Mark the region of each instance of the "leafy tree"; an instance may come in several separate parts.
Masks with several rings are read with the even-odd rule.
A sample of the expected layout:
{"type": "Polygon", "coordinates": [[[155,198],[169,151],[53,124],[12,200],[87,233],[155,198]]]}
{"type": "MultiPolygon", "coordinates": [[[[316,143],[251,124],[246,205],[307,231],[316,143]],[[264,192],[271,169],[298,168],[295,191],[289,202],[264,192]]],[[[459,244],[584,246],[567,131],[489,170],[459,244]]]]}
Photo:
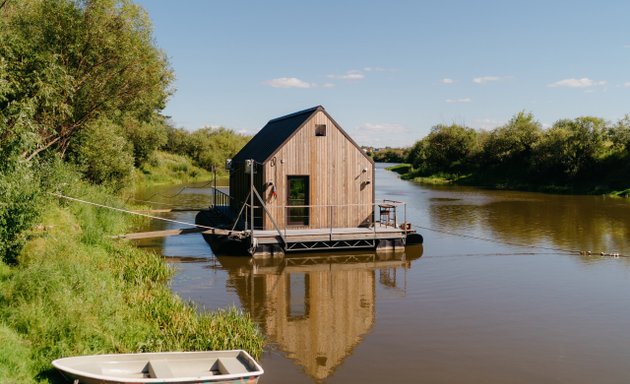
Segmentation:
{"type": "Polygon", "coordinates": [[[574,180],[579,176],[586,176],[592,171],[598,160],[602,159],[607,150],[605,137],[606,123],[603,119],[594,117],[580,117],[573,120],[565,119],[557,121],[550,129],[545,132],[535,150],[536,154],[535,164],[543,175],[557,181],[567,181],[574,180]]]}
{"type": "Polygon", "coordinates": [[[71,157],[73,161],[90,181],[97,184],[107,184],[116,187],[122,187],[129,177],[133,169],[133,146],[125,138],[119,126],[104,118],[89,124],[80,134],[75,144],[72,148],[71,157]]]}
{"type": "Polygon", "coordinates": [[[542,134],[542,128],[540,123],[536,121],[531,113],[519,112],[506,124],[491,131],[482,145],[483,147],[481,159],[484,166],[491,168],[493,172],[503,176],[508,175],[524,175],[531,166],[532,156],[534,147],[539,140],[542,134]]]}
{"type": "Polygon", "coordinates": [[[165,150],[175,153],[187,155],[192,159],[201,167],[208,169],[215,167],[223,167],[227,159],[232,157],[249,141],[250,137],[245,135],[239,134],[229,129],[223,127],[215,128],[204,127],[191,133],[183,129],[179,128],[167,127],[167,143],[164,147],[165,150]]]}
{"type": "Polygon", "coordinates": [[[413,168],[420,174],[425,174],[428,172],[427,165],[427,151],[428,141],[426,137],[421,140],[417,141],[411,148],[407,157],[407,162],[411,164],[413,168]]]}
{"type": "Polygon", "coordinates": [[[127,117],[122,120],[122,128],[125,136],[133,148],[134,165],[139,166],[149,159],[150,155],[156,150],[166,144],[167,140],[166,128],[161,117],[156,118],[149,122],[142,121],[131,117],[127,117]]]}
{"type": "Polygon", "coordinates": [[[27,238],[25,231],[30,228],[38,216],[41,196],[38,186],[38,180],[32,171],[23,164],[16,164],[12,172],[7,174],[0,172],[0,262],[15,263],[18,255],[27,238]]]}
{"type": "Polygon", "coordinates": [[[614,125],[608,129],[607,135],[611,143],[611,150],[616,157],[627,157],[630,150],[630,115],[626,115],[621,119],[614,125]]]}
{"type": "Polygon", "coordinates": [[[175,128],[172,122],[167,122],[166,127],[166,133],[167,139],[165,144],[161,148],[169,152],[188,156],[192,158],[190,150],[189,150],[193,144],[191,133],[182,128],[175,128]]]}
{"type": "Polygon", "coordinates": [[[46,161],[69,154],[91,180],[98,183],[120,184],[130,172],[134,162],[139,163],[165,141],[159,113],[170,93],[169,85],[173,77],[164,54],[155,47],[151,35],[151,25],[145,12],[128,0],[0,0],[0,260],[14,262],[26,237],[25,232],[37,218],[43,190],[50,188],[54,175],[37,176],[49,167],[46,161]]]}
{"type": "Polygon", "coordinates": [[[476,149],[476,133],[473,129],[455,124],[449,125],[443,125],[441,124],[433,127],[430,133],[426,138],[426,143],[423,147],[427,170],[434,172],[461,173],[469,171],[471,166],[470,161],[476,149]]]}
{"type": "Polygon", "coordinates": [[[400,163],[405,162],[409,154],[409,149],[405,148],[388,148],[376,150],[367,154],[371,156],[375,162],[396,163],[400,163]]]}
{"type": "Polygon", "coordinates": [[[91,122],[103,116],[115,121],[115,116],[132,116],[142,122],[150,122],[163,106],[170,91],[168,87],[173,77],[163,53],[154,46],[151,36],[151,27],[147,14],[139,7],[126,0],[8,0],[0,11],[0,75],[5,85],[0,90],[0,116],[3,153],[22,151],[22,156],[30,160],[42,151],[50,148],[64,154],[75,136],[91,122]]]}

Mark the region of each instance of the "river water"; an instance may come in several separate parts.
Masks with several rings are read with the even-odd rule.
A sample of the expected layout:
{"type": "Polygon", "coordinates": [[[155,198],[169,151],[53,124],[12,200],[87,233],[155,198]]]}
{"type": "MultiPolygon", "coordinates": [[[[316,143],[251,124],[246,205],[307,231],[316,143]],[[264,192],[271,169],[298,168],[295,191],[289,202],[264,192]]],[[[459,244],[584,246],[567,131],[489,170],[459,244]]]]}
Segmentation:
{"type": "MultiPolygon", "coordinates": [[[[401,180],[378,163],[375,182],[377,198],[390,198],[408,202],[407,217],[424,237],[423,253],[401,254],[348,253],[333,255],[319,254],[276,262],[253,261],[249,258],[215,257],[199,233],[138,242],[139,246],[159,251],[177,272],[171,283],[173,291],[207,311],[234,305],[252,314],[267,337],[267,345],[260,361],[265,371],[260,383],[460,383],[630,383],[630,256],[630,221],[630,204],[627,200],[589,196],[564,196],[455,187],[425,187],[401,180]]],[[[173,196],[181,188],[171,187],[140,193],[139,198],[182,207],[206,207],[211,199],[208,188],[188,188],[173,196]]],[[[194,223],[194,213],[178,212],[165,217],[194,223]]],[[[177,226],[155,221],[153,229],[173,228],[177,226]]]]}

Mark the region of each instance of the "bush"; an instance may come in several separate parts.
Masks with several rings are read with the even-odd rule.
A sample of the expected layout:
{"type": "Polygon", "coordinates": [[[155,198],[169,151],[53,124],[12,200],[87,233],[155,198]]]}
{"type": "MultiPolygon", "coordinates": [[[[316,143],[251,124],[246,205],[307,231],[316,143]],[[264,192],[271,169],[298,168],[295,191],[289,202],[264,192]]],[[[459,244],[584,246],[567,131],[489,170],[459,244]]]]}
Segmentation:
{"type": "Polygon", "coordinates": [[[250,137],[222,127],[216,128],[202,128],[191,133],[185,130],[171,127],[167,127],[167,135],[168,139],[166,144],[162,149],[169,152],[189,156],[199,167],[209,170],[213,167],[217,167],[220,170],[224,168],[226,159],[231,158],[249,141],[250,137]]]}
{"type": "Polygon", "coordinates": [[[71,148],[71,157],[73,162],[77,164],[82,173],[93,183],[110,185],[116,188],[122,187],[129,179],[132,173],[134,164],[133,147],[124,137],[119,126],[106,119],[101,119],[89,126],[79,134],[78,139],[71,148]]]}
{"type": "Polygon", "coordinates": [[[126,118],[123,122],[123,128],[127,138],[133,146],[134,163],[137,168],[148,160],[154,151],[166,144],[167,140],[166,131],[164,125],[158,121],[150,123],[141,121],[131,118],[126,118]]]}
{"type": "Polygon", "coordinates": [[[0,173],[0,261],[11,264],[15,263],[18,255],[27,239],[26,230],[30,228],[39,215],[41,196],[37,178],[32,174],[31,170],[23,166],[19,166],[16,170],[7,174],[0,173]]]}

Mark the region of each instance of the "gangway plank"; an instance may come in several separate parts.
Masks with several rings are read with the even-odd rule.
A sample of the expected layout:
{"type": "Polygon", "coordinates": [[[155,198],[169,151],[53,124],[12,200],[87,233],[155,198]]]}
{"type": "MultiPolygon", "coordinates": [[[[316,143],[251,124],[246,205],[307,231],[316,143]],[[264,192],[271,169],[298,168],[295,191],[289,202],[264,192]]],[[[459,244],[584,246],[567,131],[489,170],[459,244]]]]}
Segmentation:
{"type": "Polygon", "coordinates": [[[238,238],[242,236],[242,231],[234,231],[225,229],[215,228],[197,227],[199,228],[185,228],[165,230],[132,233],[114,236],[114,238],[121,239],[133,240],[165,237],[193,233],[199,233],[213,235],[233,236],[238,238]]]}

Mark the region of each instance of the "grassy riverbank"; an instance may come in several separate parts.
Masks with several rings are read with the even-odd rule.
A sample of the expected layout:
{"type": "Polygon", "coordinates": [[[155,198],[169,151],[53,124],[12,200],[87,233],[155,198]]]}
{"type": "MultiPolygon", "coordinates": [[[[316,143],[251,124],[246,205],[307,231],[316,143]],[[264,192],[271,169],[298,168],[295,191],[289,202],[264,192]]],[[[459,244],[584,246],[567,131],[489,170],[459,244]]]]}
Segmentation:
{"type": "MultiPolygon", "coordinates": [[[[112,235],[123,233],[138,225],[137,218],[110,210],[44,196],[40,218],[28,234],[29,239],[14,265],[0,263],[0,383],[61,383],[60,377],[51,368],[51,361],[62,356],[114,352],[224,349],[241,348],[260,356],[263,344],[262,335],[250,317],[233,308],[206,314],[198,314],[196,308],[184,302],[169,290],[168,282],[172,272],[158,255],[144,251],[127,242],[111,239],[112,235]]],[[[82,181],[77,174],[66,170],[59,178],[65,181],[61,193],[112,206],[123,207],[122,202],[104,188],[91,185],[82,181]]]]}
{"type": "Polygon", "coordinates": [[[135,169],[133,177],[134,181],[134,185],[143,186],[174,184],[204,181],[209,180],[213,177],[211,172],[195,165],[189,157],[160,151],[155,151],[146,163],[135,169]]]}

